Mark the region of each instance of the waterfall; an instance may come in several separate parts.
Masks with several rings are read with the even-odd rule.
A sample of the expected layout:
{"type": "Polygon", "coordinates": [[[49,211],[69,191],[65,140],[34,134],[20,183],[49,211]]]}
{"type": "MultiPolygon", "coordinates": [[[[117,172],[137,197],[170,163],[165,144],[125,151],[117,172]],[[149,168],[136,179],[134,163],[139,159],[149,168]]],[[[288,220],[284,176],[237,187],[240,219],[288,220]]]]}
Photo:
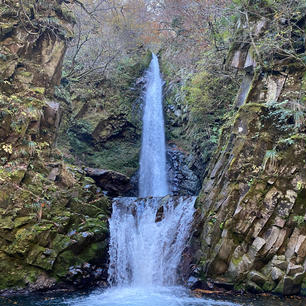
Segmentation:
{"type": "Polygon", "coordinates": [[[194,205],[195,197],[168,197],[161,198],[148,198],[144,199],[130,198],[118,198],[114,200],[112,217],[110,220],[110,233],[111,231],[110,251],[109,282],[121,285],[126,285],[131,284],[135,286],[144,285],[150,286],[163,285],[174,285],[177,280],[177,268],[190,231],[194,209],[194,205]]]}
{"type": "Polygon", "coordinates": [[[146,87],[143,120],[143,130],[140,163],[139,198],[114,198],[112,215],[109,221],[110,229],[110,242],[109,253],[110,257],[109,272],[109,283],[124,286],[128,285],[137,286],[157,286],[174,285],[177,281],[177,269],[180,262],[185,245],[188,238],[193,217],[195,197],[182,197],[166,196],[169,192],[167,183],[166,162],[166,151],[162,99],[162,81],[157,57],[153,53],[151,62],[146,75],[147,82],[146,87]]]}
{"type": "Polygon", "coordinates": [[[110,236],[109,254],[110,258],[108,282],[113,286],[102,293],[98,290],[88,296],[81,296],[67,302],[71,306],[198,306],[202,305],[217,306],[239,306],[234,304],[220,301],[204,300],[192,297],[184,288],[176,285],[178,281],[178,268],[189,236],[193,218],[195,197],[189,196],[180,197],[167,195],[168,191],[166,167],[164,126],[162,106],[162,81],[160,75],[157,57],[154,54],[147,75],[147,85],[145,95],[145,105],[143,119],[143,133],[140,163],[140,198],[124,197],[113,199],[112,215],[109,220],[110,236]]]}
{"type": "Polygon", "coordinates": [[[169,193],[167,180],[166,165],[166,150],[164,124],[162,101],[162,81],[160,73],[158,59],[155,54],[152,54],[152,60],[149,67],[146,78],[147,82],[146,87],[143,120],[142,143],[140,161],[139,184],[139,197],[155,196],[155,197],[167,195],[169,193]]]}

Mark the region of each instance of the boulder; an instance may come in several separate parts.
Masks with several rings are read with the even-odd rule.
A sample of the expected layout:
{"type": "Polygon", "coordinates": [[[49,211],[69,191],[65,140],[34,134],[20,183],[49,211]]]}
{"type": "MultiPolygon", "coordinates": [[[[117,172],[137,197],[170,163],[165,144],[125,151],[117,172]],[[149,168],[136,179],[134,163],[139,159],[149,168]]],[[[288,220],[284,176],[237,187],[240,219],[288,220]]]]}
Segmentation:
{"type": "Polygon", "coordinates": [[[127,120],[126,115],[122,113],[123,114],[113,115],[109,116],[108,118],[104,118],[100,120],[98,124],[95,128],[91,135],[93,139],[97,142],[105,142],[110,139],[115,137],[119,137],[121,134],[126,133],[131,129],[135,132],[136,128],[132,123],[127,120]]]}
{"type": "Polygon", "coordinates": [[[293,276],[297,274],[302,273],[305,271],[303,266],[299,265],[294,265],[296,264],[289,263],[287,270],[287,275],[289,276],[293,276]]]}
{"type": "Polygon", "coordinates": [[[280,75],[276,77],[274,75],[268,77],[267,84],[268,91],[267,92],[267,96],[266,100],[269,102],[273,101],[277,101],[279,97],[286,80],[286,76],[280,75]]]}
{"type": "Polygon", "coordinates": [[[298,240],[299,238],[300,230],[297,228],[295,228],[289,239],[289,241],[287,245],[287,250],[286,248],[285,254],[286,258],[290,259],[293,255],[294,256],[297,245],[298,240]]]}
{"type": "Polygon", "coordinates": [[[254,282],[249,280],[250,281],[247,281],[246,285],[246,289],[251,292],[254,293],[263,293],[264,291],[263,289],[254,282]]]}
{"type": "Polygon", "coordinates": [[[276,253],[282,245],[285,239],[287,232],[285,229],[281,229],[273,225],[271,229],[267,229],[266,234],[265,232],[266,243],[263,250],[263,254],[272,255],[276,253]]]}
{"type": "Polygon", "coordinates": [[[47,127],[53,127],[57,129],[59,126],[61,115],[60,104],[57,102],[51,101],[47,101],[45,106],[44,107],[44,114],[42,122],[42,126],[43,125],[47,127]]]}
{"type": "Polygon", "coordinates": [[[57,167],[54,168],[53,167],[49,174],[47,178],[50,180],[55,181],[58,176],[60,173],[60,169],[57,167]]]}
{"type": "Polygon", "coordinates": [[[287,261],[285,256],[277,256],[275,255],[272,260],[272,266],[277,268],[283,271],[286,271],[288,266],[288,261],[287,261]]]}
{"type": "Polygon", "coordinates": [[[301,273],[298,273],[291,277],[289,276],[285,276],[284,278],[283,295],[292,295],[299,294],[301,290],[301,283],[306,274],[305,272],[301,273]]]}
{"type": "Polygon", "coordinates": [[[261,288],[268,280],[268,278],[264,275],[261,273],[257,271],[254,271],[254,270],[248,273],[248,279],[253,282],[260,286],[261,288]]]}
{"type": "Polygon", "coordinates": [[[300,235],[298,238],[297,243],[295,249],[295,253],[300,257],[305,257],[306,255],[306,236],[304,235],[300,235]]]}
{"type": "Polygon", "coordinates": [[[280,269],[276,267],[273,267],[271,272],[271,276],[272,280],[277,281],[282,280],[280,279],[284,276],[284,272],[280,269]]]}
{"type": "Polygon", "coordinates": [[[96,168],[84,168],[86,175],[94,179],[97,185],[110,196],[124,196],[128,195],[132,188],[129,177],[125,176],[125,175],[115,171],[96,168]]]}
{"type": "Polygon", "coordinates": [[[248,253],[250,258],[252,258],[254,260],[255,258],[265,245],[266,243],[265,239],[261,238],[262,237],[258,237],[253,241],[252,245],[251,245],[248,253]]]}

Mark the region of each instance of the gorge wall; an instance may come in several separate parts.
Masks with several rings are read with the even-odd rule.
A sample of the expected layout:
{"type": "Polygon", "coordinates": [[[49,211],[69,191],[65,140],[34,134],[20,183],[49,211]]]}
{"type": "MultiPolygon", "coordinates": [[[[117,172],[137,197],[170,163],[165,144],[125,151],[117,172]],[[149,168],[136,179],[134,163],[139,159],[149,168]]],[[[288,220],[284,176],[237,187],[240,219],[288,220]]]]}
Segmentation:
{"type": "Polygon", "coordinates": [[[73,16],[69,10],[62,5],[62,1],[1,1],[0,44],[0,116],[1,120],[0,135],[0,259],[0,290],[36,290],[72,286],[82,286],[102,279],[106,276],[104,266],[107,249],[106,240],[108,236],[107,219],[109,212],[109,202],[85,171],[77,167],[65,164],[61,157],[61,152],[53,146],[57,136],[63,108],[61,104],[53,99],[54,87],[60,83],[63,59],[67,45],[73,34],[72,30],[73,16]]]}
{"type": "MultiPolygon", "coordinates": [[[[245,75],[235,101],[236,114],[223,127],[218,146],[203,184],[203,188],[197,201],[199,225],[193,241],[198,263],[198,272],[202,279],[214,282],[216,286],[230,286],[255,292],[267,291],[287,295],[300,293],[306,286],[306,171],[305,163],[306,149],[305,142],[306,138],[304,116],[305,110],[306,70],[304,64],[298,60],[275,53],[264,66],[257,55],[249,35],[255,40],[265,40],[272,32],[269,18],[254,18],[250,21],[251,35],[245,25],[246,20],[241,22],[235,35],[238,42],[233,44],[228,60],[228,65],[243,71],[245,75]]],[[[301,13],[292,17],[303,29],[305,26],[305,15],[301,13]]],[[[301,43],[299,52],[305,52],[305,33],[302,33],[301,43]]]]}

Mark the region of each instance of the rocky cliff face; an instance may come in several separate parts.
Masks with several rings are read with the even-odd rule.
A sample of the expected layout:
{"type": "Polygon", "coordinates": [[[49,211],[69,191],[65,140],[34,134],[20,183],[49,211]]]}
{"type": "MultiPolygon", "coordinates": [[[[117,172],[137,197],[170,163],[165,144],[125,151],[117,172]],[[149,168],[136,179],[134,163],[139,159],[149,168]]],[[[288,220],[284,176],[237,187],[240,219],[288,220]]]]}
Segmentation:
{"type": "Polygon", "coordinates": [[[56,287],[60,284],[83,285],[95,280],[105,277],[104,261],[107,248],[106,241],[108,236],[107,221],[109,202],[97,188],[93,179],[89,178],[83,170],[65,164],[61,158],[61,153],[54,146],[61,118],[61,105],[52,98],[54,87],[60,81],[62,65],[67,43],[72,34],[73,17],[70,12],[61,5],[62,1],[1,1],[0,44],[0,163],[0,289],[21,289],[36,290],[56,287]]]}
{"type": "MultiPolygon", "coordinates": [[[[269,68],[260,66],[251,43],[239,43],[234,45],[228,62],[234,67],[245,71],[245,76],[236,100],[237,113],[225,126],[216,152],[197,202],[199,214],[199,225],[194,242],[200,244],[196,257],[199,262],[198,267],[203,279],[210,279],[216,284],[235,286],[236,289],[245,289],[257,292],[268,291],[287,295],[300,293],[306,286],[306,178],[305,158],[306,154],[305,104],[306,74],[305,66],[296,61],[286,59],[279,55],[271,62],[269,68]]],[[[258,39],[260,35],[269,35],[268,21],[255,20],[253,24],[254,38],[258,39]]],[[[298,16],[300,24],[305,24],[305,16],[298,16]]]]}
{"type": "Polygon", "coordinates": [[[65,104],[65,119],[62,123],[58,144],[64,153],[66,159],[71,162],[83,164],[91,167],[109,169],[121,172],[130,177],[136,172],[138,165],[141,135],[142,100],[141,95],[145,80],[143,74],[150,62],[151,54],[142,48],[135,48],[127,55],[122,55],[121,60],[108,75],[101,75],[100,71],[94,72],[87,77],[77,82],[68,80],[57,87],[56,96],[65,104]]]}

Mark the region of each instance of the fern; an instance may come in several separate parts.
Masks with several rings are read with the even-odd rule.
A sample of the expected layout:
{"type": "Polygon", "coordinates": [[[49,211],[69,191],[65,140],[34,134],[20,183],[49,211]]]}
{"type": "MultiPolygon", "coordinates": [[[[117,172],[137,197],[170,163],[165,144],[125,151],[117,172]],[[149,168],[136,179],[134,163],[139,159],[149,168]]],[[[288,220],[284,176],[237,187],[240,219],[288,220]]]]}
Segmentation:
{"type": "Polygon", "coordinates": [[[37,143],[33,141],[28,141],[28,147],[29,153],[31,156],[34,155],[35,151],[36,151],[37,143]]]}
{"type": "Polygon", "coordinates": [[[298,129],[299,128],[304,124],[306,117],[306,109],[305,105],[302,104],[301,101],[293,101],[285,100],[280,102],[276,101],[268,101],[266,104],[270,109],[271,107],[270,116],[277,116],[279,121],[282,123],[278,126],[282,130],[286,130],[288,125],[287,123],[288,119],[292,118],[294,121],[294,128],[298,129]]]}
{"type": "Polygon", "coordinates": [[[272,169],[276,167],[277,155],[277,151],[274,149],[270,150],[267,150],[264,157],[262,168],[265,170],[267,166],[267,165],[269,161],[269,166],[273,167],[272,168],[272,169]]]}
{"type": "Polygon", "coordinates": [[[278,143],[288,145],[289,146],[294,144],[294,139],[290,138],[285,138],[287,139],[282,139],[278,141],[278,143]]]}

